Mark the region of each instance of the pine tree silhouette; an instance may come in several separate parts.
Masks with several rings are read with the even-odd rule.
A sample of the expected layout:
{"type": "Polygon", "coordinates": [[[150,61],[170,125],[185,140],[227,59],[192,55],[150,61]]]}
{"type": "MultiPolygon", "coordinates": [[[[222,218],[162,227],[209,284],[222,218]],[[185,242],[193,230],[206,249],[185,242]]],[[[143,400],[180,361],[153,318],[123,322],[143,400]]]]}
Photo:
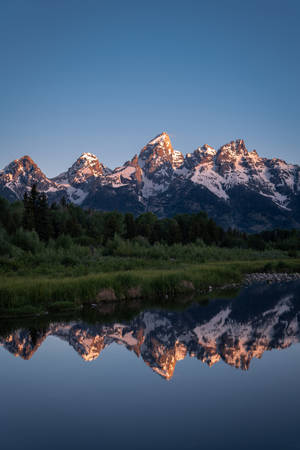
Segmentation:
{"type": "Polygon", "coordinates": [[[50,237],[50,227],[49,210],[47,198],[45,193],[40,193],[37,198],[35,212],[35,228],[41,240],[48,241],[50,237]]]}
{"type": "Polygon", "coordinates": [[[23,200],[24,207],[23,222],[23,228],[31,231],[34,230],[38,233],[40,239],[45,241],[49,240],[51,234],[51,230],[49,214],[49,208],[47,198],[44,192],[40,194],[37,190],[35,183],[31,189],[30,196],[25,192],[23,200]]]}

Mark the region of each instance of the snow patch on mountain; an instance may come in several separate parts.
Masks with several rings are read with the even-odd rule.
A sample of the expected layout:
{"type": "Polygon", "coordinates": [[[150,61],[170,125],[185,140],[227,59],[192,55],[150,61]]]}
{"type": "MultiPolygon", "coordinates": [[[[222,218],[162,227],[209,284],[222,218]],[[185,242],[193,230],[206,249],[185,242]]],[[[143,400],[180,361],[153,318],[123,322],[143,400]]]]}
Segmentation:
{"type": "Polygon", "coordinates": [[[113,187],[117,188],[122,186],[126,186],[130,181],[133,181],[133,177],[136,171],[136,168],[132,166],[128,165],[116,169],[103,180],[103,184],[109,184],[113,187]]]}
{"type": "Polygon", "coordinates": [[[168,187],[168,185],[166,184],[160,184],[156,183],[145,176],[143,176],[143,186],[141,190],[142,196],[142,197],[146,199],[156,194],[156,193],[165,191],[168,187]]]}
{"type": "Polygon", "coordinates": [[[195,184],[201,185],[206,188],[215,195],[219,198],[226,200],[230,199],[223,187],[224,179],[211,168],[204,168],[201,166],[197,166],[195,169],[191,179],[195,184]]]}

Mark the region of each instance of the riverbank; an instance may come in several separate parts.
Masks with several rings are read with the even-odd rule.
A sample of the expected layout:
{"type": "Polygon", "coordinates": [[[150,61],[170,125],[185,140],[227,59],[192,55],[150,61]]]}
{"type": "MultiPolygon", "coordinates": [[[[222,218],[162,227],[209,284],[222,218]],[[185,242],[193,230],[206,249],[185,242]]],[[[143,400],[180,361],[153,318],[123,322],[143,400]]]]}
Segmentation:
{"type": "Polygon", "coordinates": [[[160,299],[173,298],[190,294],[197,295],[209,293],[224,286],[228,288],[238,287],[242,284],[246,274],[263,273],[300,273],[300,260],[290,258],[278,261],[267,260],[245,261],[215,262],[200,264],[178,264],[178,268],[171,264],[168,268],[159,268],[135,270],[124,270],[108,272],[94,273],[83,276],[57,278],[40,275],[30,276],[0,276],[0,317],[40,314],[80,310],[87,305],[98,305],[107,302],[115,302],[136,299],[148,299],[155,298],[158,303],[160,299]]]}

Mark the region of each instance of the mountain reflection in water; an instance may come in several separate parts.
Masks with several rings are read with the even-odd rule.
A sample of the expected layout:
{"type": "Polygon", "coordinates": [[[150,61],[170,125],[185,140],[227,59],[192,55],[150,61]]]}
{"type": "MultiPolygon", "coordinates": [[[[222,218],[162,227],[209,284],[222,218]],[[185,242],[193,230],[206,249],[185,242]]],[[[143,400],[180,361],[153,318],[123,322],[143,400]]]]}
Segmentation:
{"type": "Polygon", "coordinates": [[[0,345],[14,355],[29,360],[48,336],[55,336],[65,341],[86,361],[92,361],[101,356],[102,350],[114,343],[120,344],[140,357],[152,370],[166,379],[172,379],[177,361],[182,360],[188,356],[195,358],[211,366],[222,360],[229,365],[244,370],[249,369],[252,358],[261,358],[265,351],[276,349],[284,349],[300,341],[300,281],[287,284],[268,285],[258,285],[244,289],[234,300],[214,300],[205,306],[194,304],[184,311],[148,310],[141,312],[131,321],[91,324],[79,321],[73,322],[54,322],[42,329],[18,329],[4,337],[0,337],[0,345]]]}

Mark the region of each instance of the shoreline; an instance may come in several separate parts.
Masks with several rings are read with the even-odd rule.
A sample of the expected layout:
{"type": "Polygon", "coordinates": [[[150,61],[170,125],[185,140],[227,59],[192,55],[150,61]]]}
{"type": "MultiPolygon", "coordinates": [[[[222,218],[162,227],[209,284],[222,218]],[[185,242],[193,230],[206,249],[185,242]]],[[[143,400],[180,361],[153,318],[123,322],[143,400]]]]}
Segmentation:
{"type": "Polygon", "coordinates": [[[199,297],[218,295],[227,291],[237,290],[255,283],[265,283],[270,284],[276,282],[283,283],[300,280],[299,261],[285,261],[290,264],[286,271],[281,271],[264,272],[265,265],[262,261],[250,262],[243,261],[232,263],[213,263],[198,265],[191,265],[185,270],[153,271],[133,271],[95,275],[65,279],[22,279],[15,277],[12,283],[0,287],[0,320],[21,317],[36,317],[59,314],[64,315],[75,313],[80,313],[83,309],[106,310],[110,304],[126,306],[137,301],[142,307],[153,300],[158,305],[183,303],[183,297],[188,297],[190,301],[199,297]]]}
{"type": "Polygon", "coordinates": [[[300,273],[296,272],[297,273],[279,272],[270,273],[264,272],[256,272],[258,273],[254,273],[246,274],[243,281],[243,286],[248,286],[255,283],[269,283],[267,284],[275,283],[279,282],[278,283],[295,281],[300,280],[300,273]]]}

